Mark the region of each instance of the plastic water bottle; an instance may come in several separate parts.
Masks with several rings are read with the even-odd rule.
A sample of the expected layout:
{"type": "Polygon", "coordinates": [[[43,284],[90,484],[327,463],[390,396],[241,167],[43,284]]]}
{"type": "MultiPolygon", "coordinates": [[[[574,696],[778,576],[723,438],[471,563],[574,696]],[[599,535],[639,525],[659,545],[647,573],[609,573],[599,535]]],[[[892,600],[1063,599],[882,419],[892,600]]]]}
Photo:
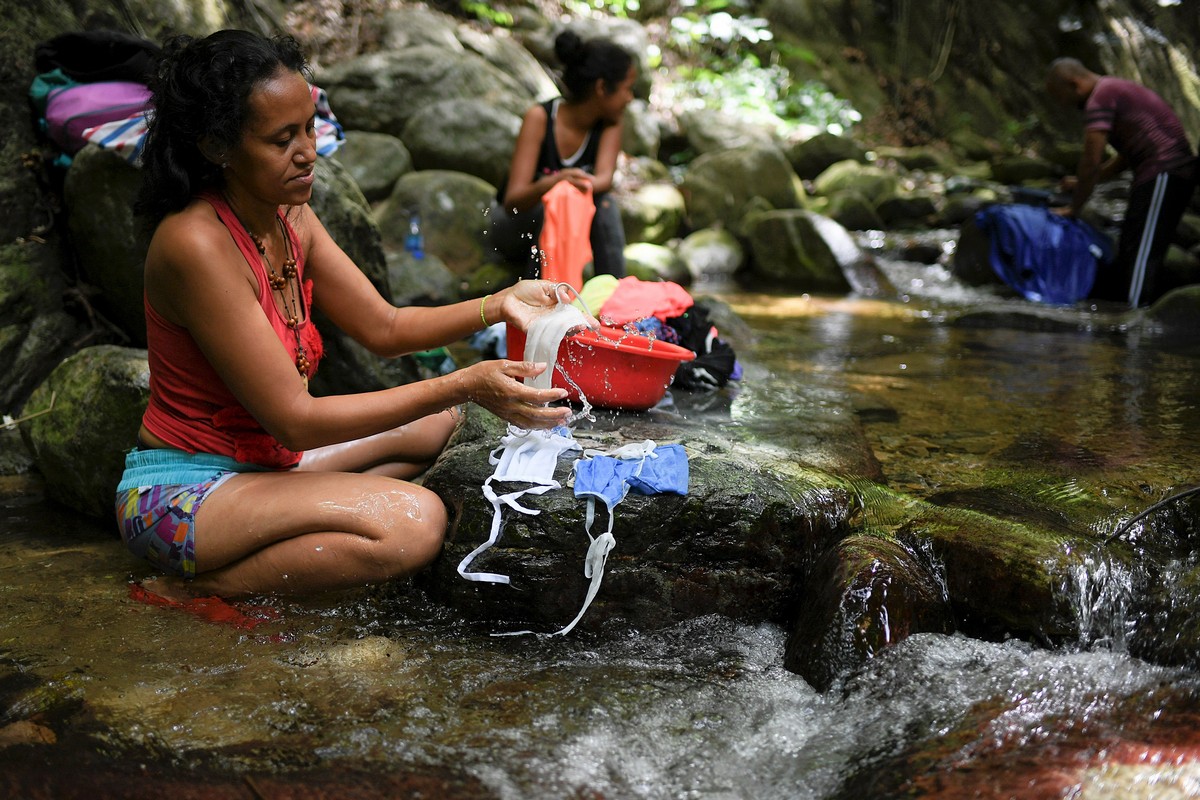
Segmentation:
{"type": "Polygon", "coordinates": [[[410,214],[409,223],[409,230],[405,240],[405,249],[414,259],[422,259],[424,256],[424,240],[420,225],[420,216],[418,212],[414,211],[410,214]]]}

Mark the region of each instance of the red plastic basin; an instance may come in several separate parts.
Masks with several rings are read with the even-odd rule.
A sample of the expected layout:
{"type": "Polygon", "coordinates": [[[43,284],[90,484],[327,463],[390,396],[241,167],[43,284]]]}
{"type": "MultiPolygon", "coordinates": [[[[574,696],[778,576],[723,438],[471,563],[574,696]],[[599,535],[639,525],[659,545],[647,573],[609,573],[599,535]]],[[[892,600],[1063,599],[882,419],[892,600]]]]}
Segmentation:
{"type": "MultiPolygon", "coordinates": [[[[592,406],[612,409],[645,410],[655,405],[663,398],[679,364],[693,360],[697,354],[686,348],[667,342],[629,333],[617,328],[602,327],[599,332],[588,330],[564,338],[559,348],[555,373],[552,379],[552,386],[566,389],[571,402],[580,402],[580,391],[592,406]],[[561,373],[564,369],[570,381],[561,373]]],[[[523,360],[526,340],[525,333],[509,325],[507,331],[508,359],[523,360]]]]}

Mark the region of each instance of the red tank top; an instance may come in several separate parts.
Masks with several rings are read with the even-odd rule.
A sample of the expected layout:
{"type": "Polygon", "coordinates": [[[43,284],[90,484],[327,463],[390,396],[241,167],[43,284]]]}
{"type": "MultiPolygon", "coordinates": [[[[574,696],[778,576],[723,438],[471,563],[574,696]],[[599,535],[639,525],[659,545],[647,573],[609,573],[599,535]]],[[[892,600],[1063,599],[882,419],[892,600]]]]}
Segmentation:
{"type": "MultiPolygon", "coordinates": [[[[288,469],[298,464],[301,454],[287,449],[271,436],[231,393],[199,349],[188,330],[165,319],[144,298],[150,378],[150,400],[142,421],[148,430],[172,446],[190,453],[201,452],[231,457],[238,461],[275,469],[288,469]]],[[[277,308],[260,256],[253,242],[221,194],[205,192],[198,196],[211,204],[249,264],[257,280],[259,303],[279,338],[294,360],[296,353],[296,338],[277,308]]],[[[319,333],[307,314],[298,331],[311,364],[310,375],[315,371],[323,350],[319,333]]],[[[296,234],[281,212],[281,219],[295,255],[305,309],[311,309],[312,282],[304,280],[304,255],[296,234]]]]}

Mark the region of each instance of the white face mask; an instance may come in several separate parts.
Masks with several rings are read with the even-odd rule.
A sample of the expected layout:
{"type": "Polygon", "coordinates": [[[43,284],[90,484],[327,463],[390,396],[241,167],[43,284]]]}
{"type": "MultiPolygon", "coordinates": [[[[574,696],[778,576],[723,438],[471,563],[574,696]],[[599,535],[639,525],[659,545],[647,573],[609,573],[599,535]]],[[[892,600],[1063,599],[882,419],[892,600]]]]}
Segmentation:
{"type": "Polygon", "coordinates": [[[508,584],[510,577],[493,573],[467,572],[470,563],[480,554],[494,545],[500,536],[503,504],[524,514],[537,515],[541,511],[521,505],[518,500],[526,494],[540,494],[561,487],[561,483],[553,478],[561,453],[582,449],[566,429],[528,431],[510,425],[507,434],[501,438],[501,446],[490,453],[489,461],[497,467],[481,488],[494,509],[489,539],[465,557],[458,566],[458,573],[467,580],[508,584]],[[526,488],[498,495],[490,485],[495,481],[529,483],[526,488]]]}
{"type": "Polygon", "coordinates": [[[488,481],[525,482],[541,485],[561,485],[552,477],[559,457],[564,452],[582,449],[566,429],[540,430],[524,430],[510,424],[507,434],[501,438],[501,446],[492,451],[488,461],[497,466],[488,481]]]}

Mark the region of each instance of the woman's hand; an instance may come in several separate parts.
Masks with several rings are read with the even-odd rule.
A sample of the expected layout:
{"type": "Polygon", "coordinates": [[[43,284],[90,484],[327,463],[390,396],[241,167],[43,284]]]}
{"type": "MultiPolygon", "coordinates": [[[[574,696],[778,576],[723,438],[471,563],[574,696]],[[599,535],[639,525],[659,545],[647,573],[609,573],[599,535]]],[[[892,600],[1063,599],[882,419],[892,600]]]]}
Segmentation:
{"type": "MultiPolygon", "coordinates": [[[[569,303],[575,295],[573,288],[566,284],[540,280],[522,280],[500,295],[501,305],[501,318],[523,331],[527,332],[534,319],[555,309],[559,302],[569,303]]],[[[599,328],[599,321],[584,311],[585,325],[594,330],[599,328]]]]}
{"type": "Polygon", "coordinates": [[[582,169],[576,168],[566,168],[555,173],[555,177],[560,181],[565,180],[581,191],[583,191],[592,186],[595,179],[593,175],[582,169]]]}
{"type": "Polygon", "coordinates": [[[537,389],[527,386],[521,381],[527,377],[534,377],[546,370],[546,364],[523,361],[489,360],[465,368],[456,372],[466,383],[466,394],[468,399],[518,427],[529,429],[550,428],[567,423],[572,411],[569,406],[551,406],[547,404],[567,398],[567,391],[561,388],[537,389]]]}

